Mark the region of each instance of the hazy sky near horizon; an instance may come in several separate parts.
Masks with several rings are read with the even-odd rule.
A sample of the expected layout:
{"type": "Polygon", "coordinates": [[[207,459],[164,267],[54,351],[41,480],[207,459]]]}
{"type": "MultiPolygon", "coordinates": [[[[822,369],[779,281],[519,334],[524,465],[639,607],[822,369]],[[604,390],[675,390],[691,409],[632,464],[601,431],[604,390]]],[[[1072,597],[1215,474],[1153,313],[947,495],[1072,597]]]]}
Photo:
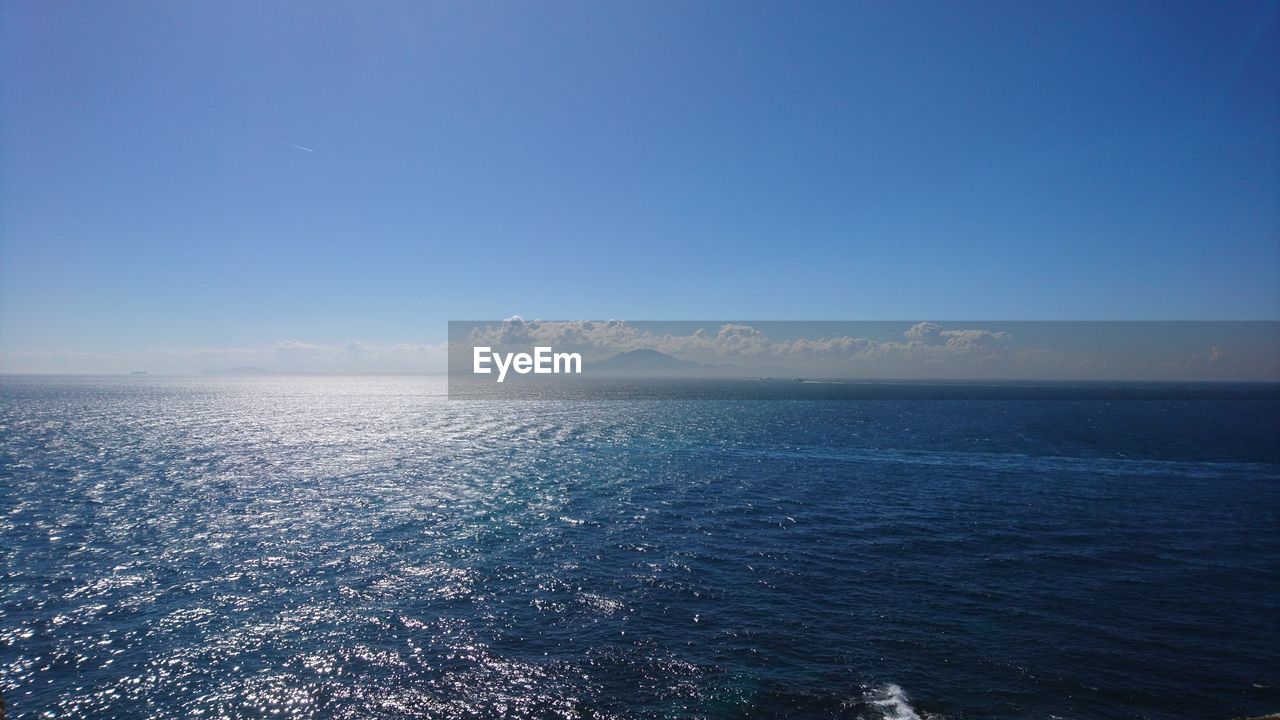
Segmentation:
{"type": "Polygon", "coordinates": [[[848,319],[1280,319],[1280,16],[1275,2],[975,3],[480,2],[476,3],[18,2],[0,5],[0,349],[32,357],[120,355],[149,349],[262,348],[290,342],[334,346],[443,342],[446,320],[484,317],[848,319]]]}

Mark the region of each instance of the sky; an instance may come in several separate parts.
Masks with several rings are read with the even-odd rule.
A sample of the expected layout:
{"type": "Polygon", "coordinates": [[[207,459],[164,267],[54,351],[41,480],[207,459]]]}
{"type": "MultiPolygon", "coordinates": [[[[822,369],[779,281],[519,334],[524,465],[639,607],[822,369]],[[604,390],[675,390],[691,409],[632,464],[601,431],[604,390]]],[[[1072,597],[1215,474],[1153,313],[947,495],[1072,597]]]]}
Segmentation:
{"type": "Polygon", "coordinates": [[[1280,320],[1280,10],[1275,2],[983,3],[725,2],[183,2],[14,2],[0,4],[0,371],[115,371],[144,361],[186,370],[235,354],[307,347],[331,352],[408,353],[445,340],[448,320],[484,318],[850,320],[1280,320]]]}

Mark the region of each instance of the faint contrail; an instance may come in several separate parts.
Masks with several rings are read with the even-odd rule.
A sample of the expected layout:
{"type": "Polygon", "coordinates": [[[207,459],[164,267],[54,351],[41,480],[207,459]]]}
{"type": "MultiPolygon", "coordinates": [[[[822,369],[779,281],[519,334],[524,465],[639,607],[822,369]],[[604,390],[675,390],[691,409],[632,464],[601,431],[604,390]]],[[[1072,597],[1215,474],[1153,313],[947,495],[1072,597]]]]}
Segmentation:
{"type": "Polygon", "coordinates": [[[312,149],[292,143],[285,142],[286,144],[297,149],[302,150],[308,152],[316,152],[312,149]]]}

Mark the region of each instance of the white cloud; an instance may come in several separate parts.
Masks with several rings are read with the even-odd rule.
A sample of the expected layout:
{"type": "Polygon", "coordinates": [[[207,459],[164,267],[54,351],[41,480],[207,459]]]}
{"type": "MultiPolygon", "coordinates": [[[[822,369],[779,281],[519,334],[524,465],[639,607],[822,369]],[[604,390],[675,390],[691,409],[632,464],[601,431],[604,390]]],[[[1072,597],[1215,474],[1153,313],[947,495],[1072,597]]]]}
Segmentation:
{"type": "Polygon", "coordinates": [[[1163,367],[1185,369],[1196,369],[1207,370],[1221,367],[1226,361],[1229,355],[1217,346],[1213,346],[1207,352],[1194,354],[1182,361],[1178,362],[1166,363],[1163,367]]]}
{"type": "Polygon", "coordinates": [[[520,348],[542,345],[587,353],[597,359],[636,349],[653,349],[687,360],[711,364],[779,362],[790,360],[834,360],[876,362],[937,362],[955,358],[983,358],[1006,357],[1011,354],[1012,337],[1009,333],[975,329],[944,330],[935,323],[918,323],[904,334],[905,342],[877,340],[847,336],[776,341],[751,325],[726,323],[713,332],[700,328],[684,335],[652,332],[643,326],[615,320],[601,322],[525,320],[517,316],[498,323],[473,328],[466,340],[468,345],[520,348]]]}

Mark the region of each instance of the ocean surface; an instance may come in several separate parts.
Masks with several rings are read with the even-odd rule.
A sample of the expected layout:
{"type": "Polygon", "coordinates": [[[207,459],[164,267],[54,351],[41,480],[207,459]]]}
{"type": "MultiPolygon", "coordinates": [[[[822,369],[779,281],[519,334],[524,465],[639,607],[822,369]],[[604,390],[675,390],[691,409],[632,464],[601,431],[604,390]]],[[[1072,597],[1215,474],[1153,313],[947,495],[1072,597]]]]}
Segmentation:
{"type": "Polygon", "coordinates": [[[1280,712],[1280,393],[1275,386],[900,386],[777,386],[763,397],[730,384],[704,401],[670,396],[596,400],[448,401],[441,378],[0,377],[0,687],[10,718],[1066,718],[1224,719],[1280,712]]]}

